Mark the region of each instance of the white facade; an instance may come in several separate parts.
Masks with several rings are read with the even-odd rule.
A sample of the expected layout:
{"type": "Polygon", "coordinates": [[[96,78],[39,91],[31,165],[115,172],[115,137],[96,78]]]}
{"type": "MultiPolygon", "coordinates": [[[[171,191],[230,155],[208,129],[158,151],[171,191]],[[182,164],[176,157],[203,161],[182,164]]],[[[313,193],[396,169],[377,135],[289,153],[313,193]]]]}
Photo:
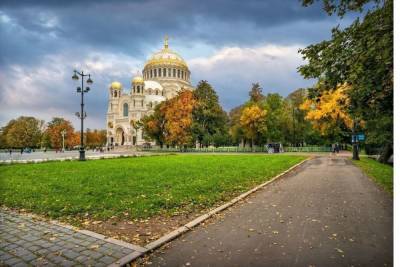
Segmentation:
{"type": "Polygon", "coordinates": [[[107,118],[107,146],[120,146],[141,145],[146,142],[143,137],[142,129],[135,130],[133,125],[143,117],[152,113],[157,104],[176,95],[181,89],[193,89],[190,80],[190,72],[185,61],[182,57],[168,47],[168,39],[166,38],[163,49],[153,55],[146,63],[141,76],[138,75],[132,79],[130,91],[125,93],[121,83],[114,81],[109,87],[109,96],[107,118]]]}

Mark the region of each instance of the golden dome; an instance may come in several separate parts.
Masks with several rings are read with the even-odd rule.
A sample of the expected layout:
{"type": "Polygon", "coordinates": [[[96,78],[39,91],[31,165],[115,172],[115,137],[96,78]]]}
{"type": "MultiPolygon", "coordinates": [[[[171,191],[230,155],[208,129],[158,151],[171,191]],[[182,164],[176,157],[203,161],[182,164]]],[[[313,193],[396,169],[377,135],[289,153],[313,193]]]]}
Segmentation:
{"type": "Polygon", "coordinates": [[[146,63],[144,69],[150,68],[156,66],[174,66],[181,67],[187,69],[188,69],[188,67],[184,59],[177,53],[170,49],[169,50],[168,41],[168,37],[166,37],[164,43],[164,48],[161,50],[153,54],[150,58],[146,63]]]}
{"type": "Polygon", "coordinates": [[[134,83],[144,83],[143,77],[139,75],[137,76],[136,76],[132,79],[131,83],[132,81],[132,85],[134,83]]]}
{"type": "Polygon", "coordinates": [[[111,83],[110,88],[116,90],[121,90],[122,88],[122,84],[120,82],[116,81],[115,81],[111,83]]]}

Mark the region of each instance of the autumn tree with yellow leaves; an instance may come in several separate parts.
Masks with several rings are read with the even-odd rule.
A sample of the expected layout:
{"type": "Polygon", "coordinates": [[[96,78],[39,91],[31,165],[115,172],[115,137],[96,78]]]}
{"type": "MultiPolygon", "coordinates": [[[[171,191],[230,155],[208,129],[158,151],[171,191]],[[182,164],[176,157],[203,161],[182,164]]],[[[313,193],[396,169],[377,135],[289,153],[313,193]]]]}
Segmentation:
{"type": "Polygon", "coordinates": [[[191,145],[193,144],[193,137],[192,128],[193,118],[192,114],[196,104],[196,100],[192,91],[188,90],[182,90],[174,97],[157,105],[153,114],[149,116],[145,116],[142,120],[143,129],[146,137],[147,138],[156,140],[161,147],[165,144],[173,146],[179,146],[179,147],[191,145]]]}
{"type": "Polygon", "coordinates": [[[193,142],[191,129],[192,123],[192,112],[196,102],[194,98],[193,92],[189,90],[183,90],[175,97],[167,101],[163,108],[162,112],[165,114],[166,123],[165,126],[165,140],[167,144],[172,145],[183,146],[191,144],[193,142]]]}
{"type": "Polygon", "coordinates": [[[265,122],[267,114],[266,110],[261,109],[258,105],[253,105],[244,108],[240,117],[240,124],[243,128],[244,133],[246,138],[251,139],[252,148],[254,149],[255,140],[266,132],[266,124],[265,122]]]}
{"type": "Polygon", "coordinates": [[[314,128],[320,132],[323,136],[336,139],[348,132],[349,132],[352,127],[353,122],[348,112],[350,101],[347,92],[351,88],[347,85],[343,85],[335,90],[327,90],[323,92],[321,96],[313,99],[307,99],[301,104],[300,109],[306,111],[305,119],[311,122],[314,128]]]}

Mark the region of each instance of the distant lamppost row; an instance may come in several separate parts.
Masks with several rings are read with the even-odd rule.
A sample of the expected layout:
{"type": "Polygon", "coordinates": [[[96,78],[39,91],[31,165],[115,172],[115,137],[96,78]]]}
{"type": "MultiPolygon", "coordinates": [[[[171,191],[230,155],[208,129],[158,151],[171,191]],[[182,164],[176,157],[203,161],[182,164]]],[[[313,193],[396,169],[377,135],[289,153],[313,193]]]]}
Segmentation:
{"type": "Polygon", "coordinates": [[[84,122],[83,122],[86,117],[86,112],[84,112],[84,93],[88,93],[91,89],[87,86],[84,90],[84,78],[87,77],[89,78],[86,81],[87,84],[92,84],[93,82],[90,77],[90,74],[84,74],[84,71],[78,72],[74,69],[74,74],[72,77],[73,80],[79,80],[79,76],[80,76],[82,83],[81,82],[81,87],[77,87],[77,93],[81,93],[81,112],[76,112],[77,117],[81,119],[80,143],[79,156],[79,160],[81,161],[85,161],[85,151],[83,141],[83,137],[84,135],[83,131],[84,127],[84,122]]]}

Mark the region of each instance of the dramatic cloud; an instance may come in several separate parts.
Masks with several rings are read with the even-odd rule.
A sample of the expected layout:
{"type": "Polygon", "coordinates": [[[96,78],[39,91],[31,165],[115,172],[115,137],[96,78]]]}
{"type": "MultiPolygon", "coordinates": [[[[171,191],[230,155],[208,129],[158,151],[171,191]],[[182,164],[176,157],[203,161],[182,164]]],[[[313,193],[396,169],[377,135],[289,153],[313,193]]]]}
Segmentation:
{"type": "Polygon", "coordinates": [[[147,57],[162,47],[162,39],[165,34],[171,35],[170,45],[187,60],[192,72],[193,85],[203,78],[210,81],[217,90],[225,109],[239,105],[247,99],[247,94],[252,82],[261,82],[265,92],[278,92],[284,96],[294,89],[310,85],[313,81],[304,81],[296,72],[296,68],[303,62],[297,53],[297,49],[330,37],[330,28],[339,24],[348,25],[354,15],[339,21],[336,17],[328,17],[318,4],[306,8],[301,6],[301,2],[292,0],[212,1],[151,0],[145,1],[116,0],[112,1],[42,1],[24,0],[14,1],[2,0],[0,7],[0,125],[19,115],[34,115],[47,120],[54,116],[62,116],[70,119],[77,125],[77,119],[72,116],[79,107],[79,98],[74,91],[76,86],[70,78],[74,68],[90,72],[95,80],[92,90],[87,96],[88,119],[86,126],[103,128],[107,104],[107,85],[114,80],[120,80],[127,89],[135,72],[142,69],[147,57]]]}
{"type": "Polygon", "coordinates": [[[298,53],[299,45],[286,46],[268,45],[251,48],[227,47],[223,48],[212,56],[207,58],[196,58],[189,61],[195,79],[202,79],[204,76],[216,89],[224,106],[229,109],[243,102],[244,99],[248,99],[248,93],[251,87],[251,82],[260,82],[263,88],[263,93],[270,93],[277,92],[284,96],[297,88],[310,86],[312,81],[304,81],[296,71],[296,67],[304,63],[298,53]]]}

